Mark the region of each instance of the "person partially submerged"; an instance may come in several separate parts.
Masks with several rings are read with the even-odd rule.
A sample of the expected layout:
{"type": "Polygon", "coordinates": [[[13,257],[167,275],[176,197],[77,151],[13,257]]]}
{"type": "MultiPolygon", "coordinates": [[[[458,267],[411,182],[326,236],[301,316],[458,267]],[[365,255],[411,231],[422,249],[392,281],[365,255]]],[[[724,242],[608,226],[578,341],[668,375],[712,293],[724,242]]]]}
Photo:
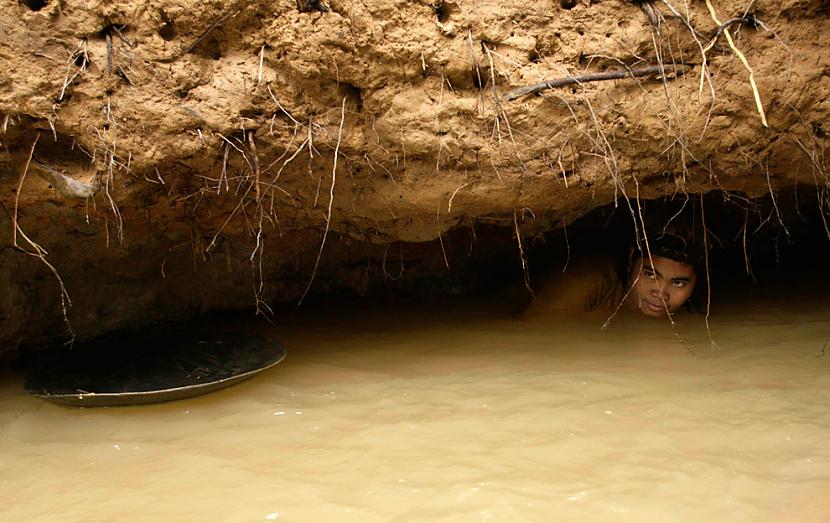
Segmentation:
{"type": "Polygon", "coordinates": [[[641,241],[638,248],[631,248],[624,260],[615,260],[605,256],[597,256],[577,262],[569,269],[546,280],[539,288],[535,299],[524,313],[526,317],[541,319],[574,316],[593,312],[606,313],[609,317],[619,312],[638,312],[648,317],[663,318],[675,314],[691,305],[698,278],[695,249],[685,238],[676,234],[665,233],[648,237],[647,241],[641,241]]]}

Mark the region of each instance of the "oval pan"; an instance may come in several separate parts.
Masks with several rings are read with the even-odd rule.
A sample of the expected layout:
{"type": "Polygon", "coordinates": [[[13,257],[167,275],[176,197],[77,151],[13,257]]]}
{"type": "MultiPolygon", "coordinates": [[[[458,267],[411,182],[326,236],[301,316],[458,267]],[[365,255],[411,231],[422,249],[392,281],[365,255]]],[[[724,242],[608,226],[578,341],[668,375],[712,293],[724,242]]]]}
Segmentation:
{"type": "Polygon", "coordinates": [[[189,398],[225,388],[255,376],[282,361],[287,354],[279,342],[265,338],[240,334],[205,337],[189,337],[181,335],[161,335],[138,340],[134,334],[128,337],[111,337],[88,346],[62,350],[60,355],[48,358],[26,377],[25,387],[28,392],[45,400],[64,405],[83,407],[124,406],[163,402],[189,398]]]}

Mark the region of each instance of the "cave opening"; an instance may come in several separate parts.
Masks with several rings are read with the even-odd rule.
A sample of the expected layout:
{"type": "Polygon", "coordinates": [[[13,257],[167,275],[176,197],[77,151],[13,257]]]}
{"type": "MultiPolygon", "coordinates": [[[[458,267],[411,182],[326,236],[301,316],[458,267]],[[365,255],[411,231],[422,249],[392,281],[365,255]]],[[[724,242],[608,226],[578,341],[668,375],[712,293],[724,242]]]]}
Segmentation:
{"type": "Polygon", "coordinates": [[[335,236],[323,257],[330,263],[322,265],[307,305],[354,303],[407,303],[451,297],[459,300],[500,301],[517,315],[534,299],[532,293],[551,275],[561,273],[566,279],[575,262],[596,256],[627,257],[645,223],[647,237],[667,232],[679,233],[688,238],[699,255],[697,262],[701,285],[706,285],[708,268],[712,312],[716,314],[721,304],[742,300],[768,300],[784,295],[791,297],[806,293],[815,298],[818,290],[830,288],[830,273],[826,270],[830,255],[827,210],[822,213],[823,197],[814,186],[795,185],[758,197],[723,191],[684,195],[637,202],[623,199],[598,207],[567,225],[552,220],[554,226],[545,232],[529,231],[537,219],[526,215],[521,229],[525,271],[512,217],[483,217],[443,233],[441,238],[421,243],[399,242],[382,245],[365,244],[359,247],[354,240],[335,236]]]}
{"type": "MultiPolygon", "coordinates": [[[[277,291],[265,297],[275,323],[284,327],[308,317],[339,317],[344,310],[369,317],[399,310],[402,318],[422,310],[481,308],[512,318],[520,318],[550,274],[569,279],[578,260],[606,255],[623,259],[635,243],[643,222],[651,235],[663,230],[682,231],[703,249],[703,222],[706,226],[706,258],[697,265],[711,316],[727,318],[736,305],[749,311],[775,303],[821,304],[830,286],[830,274],[827,270],[830,248],[825,201],[815,186],[793,185],[759,197],[720,191],[629,202],[623,199],[596,208],[566,226],[554,215],[520,215],[479,217],[442,233],[440,238],[431,241],[383,243],[332,233],[307,298],[299,308],[296,299],[305,287],[319,246],[314,240],[295,254],[293,262],[264,278],[265,287],[277,291]],[[516,231],[518,223],[523,246],[520,252],[516,231]],[[539,228],[541,221],[550,225],[539,228]]],[[[252,306],[225,307],[215,288],[171,316],[170,297],[154,297],[152,328],[176,329],[182,326],[256,321],[252,306]]],[[[165,262],[168,277],[177,270],[173,257],[165,262]]],[[[222,294],[243,293],[235,282],[222,294]]],[[[214,283],[203,282],[206,289],[227,277],[220,270],[214,283]]],[[[184,256],[181,261],[182,272],[191,261],[184,256]]],[[[46,347],[21,347],[21,353],[46,347]]],[[[46,344],[60,350],[63,342],[46,344]]],[[[147,326],[147,321],[127,328],[147,326]]]]}
{"type": "Polygon", "coordinates": [[[635,246],[645,224],[646,236],[658,236],[665,232],[678,233],[687,238],[700,253],[698,272],[709,272],[713,311],[720,300],[767,299],[782,295],[813,294],[830,286],[830,275],[826,269],[830,260],[830,234],[825,199],[814,186],[794,185],[760,197],[715,190],[704,195],[680,195],[630,204],[624,200],[597,208],[572,224],[548,233],[530,245],[529,260],[533,279],[551,271],[564,271],[573,260],[610,252],[622,257],[635,246]]]}

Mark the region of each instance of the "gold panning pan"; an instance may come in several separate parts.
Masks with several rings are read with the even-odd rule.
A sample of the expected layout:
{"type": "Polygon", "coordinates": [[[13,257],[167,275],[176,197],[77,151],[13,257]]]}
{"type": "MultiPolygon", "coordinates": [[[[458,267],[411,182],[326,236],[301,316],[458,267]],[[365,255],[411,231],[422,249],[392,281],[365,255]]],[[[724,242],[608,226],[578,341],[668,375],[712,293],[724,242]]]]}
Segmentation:
{"type": "Polygon", "coordinates": [[[45,400],[60,404],[83,407],[124,406],[171,401],[197,396],[225,388],[257,375],[283,360],[286,352],[280,343],[271,339],[243,334],[229,334],[202,336],[176,335],[160,335],[148,337],[133,332],[130,336],[115,336],[83,346],[62,349],[59,355],[46,357],[26,376],[25,387],[28,392],[45,400]]]}

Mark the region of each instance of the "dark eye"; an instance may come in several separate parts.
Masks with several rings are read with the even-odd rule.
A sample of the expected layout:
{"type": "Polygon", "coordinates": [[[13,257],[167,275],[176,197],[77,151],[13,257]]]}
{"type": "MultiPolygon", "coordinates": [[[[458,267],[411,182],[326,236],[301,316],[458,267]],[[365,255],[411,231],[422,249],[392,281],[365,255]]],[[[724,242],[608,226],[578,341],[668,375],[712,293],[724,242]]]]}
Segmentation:
{"type": "Polygon", "coordinates": [[[653,271],[649,269],[644,269],[643,272],[648,279],[654,279],[655,276],[653,271]]]}
{"type": "Polygon", "coordinates": [[[674,281],[673,282],[673,286],[677,288],[681,288],[685,287],[688,283],[687,281],[680,280],[676,280],[674,281]]]}

